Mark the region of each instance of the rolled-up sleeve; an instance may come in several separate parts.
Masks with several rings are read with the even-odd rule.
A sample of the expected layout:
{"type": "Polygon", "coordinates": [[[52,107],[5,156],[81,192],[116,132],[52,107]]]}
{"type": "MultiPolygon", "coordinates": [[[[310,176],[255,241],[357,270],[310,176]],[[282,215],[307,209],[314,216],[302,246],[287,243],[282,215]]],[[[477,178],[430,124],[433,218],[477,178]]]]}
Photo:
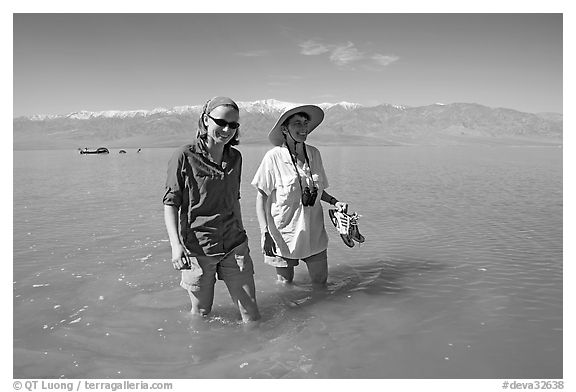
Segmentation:
{"type": "Polygon", "coordinates": [[[255,187],[263,191],[268,195],[275,189],[275,180],[272,161],[272,156],[268,152],[264,157],[251,183],[255,187]]]}
{"type": "Polygon", "coordinates": [[[164,197],[163,198],[163,204],[170,206],[180,207],[182,203],[182,194],[184,187],[183,165],[185,160],[185,153],[181,150],[177,150],[170,160],[168,166],[164,197]]]}

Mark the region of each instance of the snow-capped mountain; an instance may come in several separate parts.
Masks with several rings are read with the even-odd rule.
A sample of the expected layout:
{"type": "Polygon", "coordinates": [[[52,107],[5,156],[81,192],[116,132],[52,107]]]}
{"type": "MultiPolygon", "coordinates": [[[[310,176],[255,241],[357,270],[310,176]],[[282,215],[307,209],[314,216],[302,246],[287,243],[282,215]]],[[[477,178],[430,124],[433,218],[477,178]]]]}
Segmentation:
{"type": "Polygon", "coordinates": [[[104,111],[96,112],[86,111],[82,110],[84,111],[73,112],[66,115],[64,117],[71,119],[86,120],[96,118],[131,118],[139,116],[146,116],[151,112],[144,110],[121,111],[113,110],[104,111]]]}
{"type": "Polygon", "coordinates": [[[317,105],[324,110],[326,110],[335,107],[340,107],[347,110],[352,110],[357,109],[361,107],[363,107],[364,106],[356,103],[352,103],[344,101],[337,103],[322,103],[317,105]]]}
{"type": "Polygon", "coordinates": [[[29,117],[28,118],[29,120],[34,121],[39,121],[52,120],[61,117],[60,115],[55,115],[49,114],[51,115],[43,114],[36,114],[29,117]]]}
{"type": "Polygon", "coordinates": [[[287,102],[274,99],[268,99],[264,100],[260,100],[251,102],[238,102],[239,107],[247,112],[252,113],[269,113],[282,112],[296,106],[302,105],[301,103],[287,102]]]}
{"type": "MultiPolygon", "coordinates": [[[[63,115],[33,115],[26,118],[32,121],[39,121],[52,120],[60,118],[64,118],[80,120],[87,120],[99,118],[113,118],[122,119],[140,117],[147,117],[157,115],[169,115],[173,114],[184,115],[188,114],[192,115],[197,114],[201,111],[203,105],[188,105],[169,108],[156,108],[152,110],[134,110],[122,111],[118,110],[96,111],[90,111],[84,110],[70,113],[63,115]]],[[[296,106],[302,105],[302,103],[289,102],[272,99],[267,99],[248,102],[238,102],[240,109],[250,113],[273,113],[282,112],[296,106]]],[[[325,110],[335,107],[341,107],[347,110],[352,110],[363,106],[362,105],[343,101],[338,103],[322,103],[317,105],[325,110]]]]}
{"type": "MultiPolygon", "coordinates": [[[[335,144],[405,145],[424,144],[428,145],[481,143],[495,144],[540,143],[556,145],[562,143],[563,115],[558,113],[525,113],[510,109],[489,107],[472,103],[433,104],[415,107],[385,104],[374,106],[365,106],[348,102],[320,103],[326,114],[319,130],[311,136],[312,142],[335,144]]],[[[61,115],[20,117],[13,120],[14,149],[81,147],[96,145],[116,146],[175,146],[189,142],[194,135],[202,105],[144,110],[119,111],[113,110],[96,112],[82,111],[61,115]]],[[[240,103],[241,143],[266,143],[268,132],[281,112],[300,104],[272,99],[240,103]]]]}

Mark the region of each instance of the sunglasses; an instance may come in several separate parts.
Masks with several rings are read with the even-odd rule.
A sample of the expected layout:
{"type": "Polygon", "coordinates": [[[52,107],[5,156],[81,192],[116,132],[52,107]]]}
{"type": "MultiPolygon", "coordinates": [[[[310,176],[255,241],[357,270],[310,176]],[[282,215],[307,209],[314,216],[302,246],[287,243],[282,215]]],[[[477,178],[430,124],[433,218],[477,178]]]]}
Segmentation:
{"type": "Polygon", "coordinates": [[[206,114],[208,117],[214,121],[214,123],[220,127],[224,127],[228,126],[231,129],[237,129],[241,126],[240,125],[238,122],[228,122],[222,119],[213,118],[213,117],[208,114],[206,114]]]}

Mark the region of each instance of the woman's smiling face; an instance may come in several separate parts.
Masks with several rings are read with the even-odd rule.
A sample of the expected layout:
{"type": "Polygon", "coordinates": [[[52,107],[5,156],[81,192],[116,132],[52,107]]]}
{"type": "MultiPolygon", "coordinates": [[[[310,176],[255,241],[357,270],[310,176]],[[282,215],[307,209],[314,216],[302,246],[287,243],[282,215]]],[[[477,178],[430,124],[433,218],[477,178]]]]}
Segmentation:
{"type": "Polygon", "coordinates": [[[296,114],[289,119],[287,125],[284,127],[285,131],[283,132],[288,132],[293,139],[297,142],[301,143],[306,141],[309,130],[309,120],[305,115],[296,114]]]}
{"type": "Polygon", "coordinates": [[[226,144],[234,137],[238,129],[233,127],[237,125],[239,118],[239,112],[234,108],[230,106],[218,106],[209,113],[204,115],[204,120],[207,130],[207,136],[213,139],[216,144],[226,144]],[[223,126],[217,124],[216,121],[220,122],[225,121],[227,124],[223,126]]]}

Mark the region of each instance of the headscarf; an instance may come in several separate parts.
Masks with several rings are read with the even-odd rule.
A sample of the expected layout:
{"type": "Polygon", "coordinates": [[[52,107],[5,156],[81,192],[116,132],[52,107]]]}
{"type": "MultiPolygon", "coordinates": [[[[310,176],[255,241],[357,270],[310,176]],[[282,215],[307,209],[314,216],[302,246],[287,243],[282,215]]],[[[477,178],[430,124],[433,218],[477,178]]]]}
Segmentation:
{"type": "Polygon", "coordinates": [[[198,121],[198,128],[196,137],[199,137],[207,133],[207,129],[203,121],[203,116],[210,113],[217,107],[227,105],[225,106],[230,106],[234,107],[238,112],[239,110],[238,105],[230,98],[222,96],[217,96],[207,101],[204,105],[198,121]]]}

